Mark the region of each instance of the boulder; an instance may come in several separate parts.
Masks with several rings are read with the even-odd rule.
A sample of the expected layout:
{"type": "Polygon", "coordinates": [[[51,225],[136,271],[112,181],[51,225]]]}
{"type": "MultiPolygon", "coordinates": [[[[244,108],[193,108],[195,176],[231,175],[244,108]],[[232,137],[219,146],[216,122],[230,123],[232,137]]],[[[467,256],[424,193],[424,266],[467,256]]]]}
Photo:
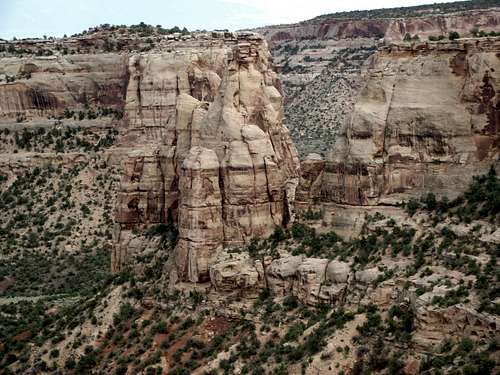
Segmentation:
{"type": "Polygon", "coordinates": [[[314,305],[320,302],[320,298],[321,288],[326,279],[326,270],[329,262],[328,259],[306,258],[299,266],[297,270],[297,283],[294,285],[293,292],[301,302],[311,305],[314,305]]]}
{"type": "Polygon", "coordinates": [[[266,270],[267,285],[273,295],[284,296],[291,292],[297,280],[297,270],[302,263],[304,258],[301,254],[300,256],[286,256],[273,260],[266,270]]]}
{"type": "Polygon", "coordinates": [[[265,285],[264,278],[264,272],[262,263],[250,258],[247,254],[229,253],[223,253],[214,264],[210,266],[210,281],[217,292],[236,292],[240,295],[251,298],[257,296],[265,285]]]}

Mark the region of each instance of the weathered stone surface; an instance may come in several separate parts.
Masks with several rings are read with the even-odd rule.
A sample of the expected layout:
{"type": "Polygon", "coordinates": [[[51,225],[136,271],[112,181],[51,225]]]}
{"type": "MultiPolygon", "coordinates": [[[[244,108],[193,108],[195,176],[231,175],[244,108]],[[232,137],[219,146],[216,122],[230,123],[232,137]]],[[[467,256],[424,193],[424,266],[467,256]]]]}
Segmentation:
{"type": "Polygon", "coordinates": [[[301,163],[300,179],[296,194],[296,200],[300,202],[312,202],[320,199],[322,179],[324,171],[325,162],[322,156],[318,154],[309,154],[301,163]]]}
{"type": "Polygon", "coordinates": [[[32,56],[19,58],[9,57],[0,57],[0,74],[20,78],[10,83],[3,83],[0,79],[0,119],[3,121],[14,118],[22,113],[27,119],[52,115],[61,115],[65,109],[82,110],[86,105],[108,107],[123,109],[123,101],[127,84],[127,55],[107,54],[92,55],[82,54],[80,55],[64,55],[45,57],[32,56]],[[29,79],[20,77],[26,77],[29,72],[29,79]]]}
{"type": "Polygon", "coordinates": [[[273,295],[279,296],[294,295],[302,302],[310,305],[314,305],[320,302],[328,303],[334,305],[343,301],[346,292],[351,280],[353,280],[353,276],[348,263],[337,261],[329,261],[328,259],[308,258],[301,256],[294,256],[284,255],[284,256],[274,260],[271,263],[265,270],[267,286],[273,295]]]}
{"type": "Polygon", "coordinates": [[[500,12],[494,9],[469,11],[465,16],[461,13],[432,15],[432,11],[418,17],[394,18],[368,17],[361,19],[345,19],[345,17],[337,17],[333,14],[322,16],[296,24],[268,26],[256,29],[255,30],[263,35],[272,43],[277,43],[285,41],[305,39],[335,39],[374,38],[385,38],[392,41],[401,41],[407,33],[418,36],[422,39],[432,36],[446,34],[450,31],[457,31],[462,35],[468,35],[471,29],[480,24],[486,31],[495,31],[497,26],[500,22],[500,12]]]}
{"type": "Polygon", "coordinates": [[[304,259],[304,256],[287,256],[273,260],[270,265],[266,269],[267,284],[270,290],[274,295],[283,296],[289,294],[292,290],[297,278],[296,274],[299,267],[302,263],[304,259]]]}
{"type": "Polygon", "coordinates": [[[187,279],[193,282],[208,280],[209,266],[222,248],[223,229],[221,192],[219,186],[219,164],[217,156],[213,150],[206,149],[199,147],[193,147],[183,163],[179,180],[180,205],[179,212],[179,241],[176,248],[176,259],[177,269],[182,279],[187,279]]]}
{"type": "Polygon", "coordinates": [[[349,281],[351,274],[351,269],[349,263],[334,260],[329,263],[326,272],[326,276],[327,280],[333,283],[346,283],[349,281]]]}
{"type": "Polygon", "coordinates": [[[486,173],[492,164],[498,166],[499,145],[498,120],[496,105],[499,82],[499,61],[496,55],[500,49],[499,38],[480,39],[465,39],[455,42],[400,44],[383,48],[370,60],[364,86],[357,100],[351,118],[337,134],[335,145],[330,149],[323,166],[319,157],[309,157],[301,164],[301,176],[296,196],[296,205],[298,213],[310,210],[321,213],[321,221],[317,223],[318,230],[325,228],[332,229],[346,239],[359,235],[367,214],[381,213],[398,219],[404,214],[397,206],[401,201],[419,197],[429,192],[452,198],[463,192],[473,175],[486,173]]]}
{"type": "Polygon", "coordinates": [[[314,304],[320,301],[319,297],[321,290],[321,285],[326,281],[326,268],[328,264],[328,259],[306,258],[300,265],[297,270],[297,283],[294,287],[294,294],[302,301],[307,301],[307,303],[314,304]]]}
{"type": "Polygon", "coordinates": [[[217,292],[235,292],[246,297],[256,297],[265,286],[264,275],[264,270],[261,262],[250,258],[248,254],[226,253],[222,253],[216,261],[210,268],[210,279],[212,284],[217,292]]]}
{"type": "MultiPolygon", "coordinates": [[[[485,173],[492,163],[497,163],[499,152],[499,129],[496,105],[497,92],[500,85],[499,61],[496,55],[500,49],[500,40],[494,39],[465,40],[454,43],[403,45],[387,47],[379,51],[371,61],[367,82],[359,97],[351,120],[341,132],[327,159],[322,179],[321,196],[323,201],[357,205],[391,205],[428,192],[454,197],[465,188],[473,175],[485,173]]],[[[303,179],[297,191],[305,190],[310,183],[303,179]]]]}
{"type": "Polygon", "coordinates": [[[462,336],[467,336],[475,340],[485,339],[498,335],[498,327],[500,323],[500,319],[496,316],[485,313],[480,313],[473,309],[459,304],[445,308],[440,308],[430,305],[422,306],[416,309],[416,333],[414,339],[415,343],[419,346],[429,348],[435,347],[440,344],[444,337],[462,336]]]}
{"type": "Polygon", "coordinates": [[[179,224],[180,240],[175,252],[177,271],[181,280],[206,281],[210,264],[223,247],[244,243],[255,237],[268,237],[276,226],[287,225],[294,217],[293,205],[299,165],[297,155],[286,128],[282,125],[283,103],[276,76],[272,69],[266,43],[256,34],[230,34],[231,38],[208,45],[193,42],[177,47],[181,52],[131,56],[128,66],[130,77],[125,105],[127,129],[120,143],[135,149],[124,162],[124,175],[119,193],[116,219],[123,230],[164,222],[170,217],[179,224]]]}
{"type": "Polygon", "coordinates": [[[367,284],[371,283],[377,279],[377,277],[383,274],[377,267],[373,267],[375,268],[366,269],[358,271],[355,272],[355,280],[360,283],[367,284]]]}

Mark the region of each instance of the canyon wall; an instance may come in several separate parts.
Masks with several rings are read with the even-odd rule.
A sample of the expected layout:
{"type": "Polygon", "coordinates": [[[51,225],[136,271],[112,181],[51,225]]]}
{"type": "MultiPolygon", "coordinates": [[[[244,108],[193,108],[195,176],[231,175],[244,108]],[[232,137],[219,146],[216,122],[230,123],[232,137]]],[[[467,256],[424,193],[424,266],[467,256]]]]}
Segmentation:
{"type": "Polygon", "coordinates": [[[407,34],[412,38],[410,42],[423,41],[439,37],[447,39],[449,32],[456,31],[463,37],[470,37],[472,29],[480,30],[481,34],[500,31],[500,8],[474,9],[486,5],[473,2],[450,3],[410,8],[400,8],[330,14],[295,24],[270,26],[255,29],[268,40],[285,94],[285,107],[286,125],[290,132],[302,159],[309,153],[317,153],[326,156],[336,140],[339,131],[349,120],[359,93],[365,82],[365,65],[368,59],[381,45],[402,42],[407,34]]]}
{"type": "Polygon", "coordinates": [[[86,105],[119,108],[123,107],[123,101],[128,80],[127,75],[126,56],[117,54],[100,54],[96,55],[82,54],[66,56],[40,56],[6,57],[0,58],[0,83],[7,77],[20,77],[12,82],[0,84],[0,119],[6,121],[19,115],[29,118],[42,117],[60,114],[66,109],[81,109],[86,105]]]}
{"type": "MultiPolygon", "coordinates": [[[[283,123],[283,95],[265,40],[253,33],[216,33],[161,41],[147,52],[130,51],[109,53],[42,56],[2,57],[3,77],[17,75],[15,82],[0,84],[0,120],[16,128],[16,117],[25,116],[23,126],[62,115],[68,109],[75,111],[108,106],[123,112],[121,119],[95,119],[120,130],[119,142],[107,152],[109,161],[122,166],[122,177],[116,198],[114,241],[112,268],[116,273],[128,262],[134,250],[138,232],[155,224],[174,222],[179,228],[179,240],[175,253],[176,277],[181,280],[208,281],[210,266],[222,249],[247,243],[253,237],[268,237],[277,226],[285,226],[294,219],[294,199],[301,210],[322,210],[322,228],[333,228],[346,237],[359,231],[365,214],[385,210],[395,217],[400,214],[395,205],[428,192],[452,197],[461,192],[473,175],[482,173],[498,160],[499,141],[498,130],[499,42],[497,38],[464,39],[454,42],[399,44],[381,48],[368,62],[365,82],[354,104],[351,119],[340,128],[326,158],[314,153],[303,161],[301,171],[294,145],[283,123]]],[[[75,46],[95,46],[89,42],[75,46]]]]}
{"type": "Polygon", "coordinates": [[[463,35],[469,35],[471,29],[477,27],[486,31],[497,31],[500,24],[500,11],[497,7],[489,9],[433,15],[390,17],[365,18],[339,17],[334,14],[320,17],[294,24],[270,26],[254,29],[272,43],[281,43],[285,41],[307,39],[323,40],[328,39],[384,38],[393,42],[402,41],[406,34],[417,35],[423,40],[432,35],[445,35],[452,31],[456,31],[463,35]]]}
{"type": "Polygon", "coordinates": [[[388,47],[380,50],[371,60],[367,81],[358,98],[351,121],[339,134],[336,145],[328,156],[323,179],[322,198],[331,201],[355,205],[393,204],[430,192],[452,198],[462,191],[473,175],[485,173],[493,162],[497,162],[500,149],[498,94],[500,83],[500,41],[495,38],[488,40],[465,40],[455,43],[431,43],[412,46],[406,45],[388,47]]]}
{"type": "Polygon", "coordinates": [[[500,41],[497,37],[484,39],[465,39],[455,42],[425,43],[392,45],[381,49],[370,59],[365,83],[358,96],[351,118],[338,132],[335,144],[325,158],[315,155],[308,156],[302,163],[300,184],[297,191],[298,206],[302,210],[321,210],[323,226],[332,227],[340,234],[349,237],[360,232],[365,215],[380,212],[394,217],[401,216],[397,205],[410,199],[417,199],[424,194],[431,193],[452,199],[465,190],[474,175],[485,174],[491,166],[499,167],[500,137],[499,133],[500,41]]]}
{"type": "MultiPolygon", "coordinates": [[[[283,123],[283,102],[280,84],[272,67],[271,56],[264,39],[255,33],[203,33],[173,36],[131,39],[97,32],[88,36],[54,41],[17,41],[9,43],[0,61],[0,123],[12,131],[43,127],[51,128],[66,125],[77,127],[112,127],[119,132],[118,140],[106,153],[109,162],[121,168],[122,176],[116,196],[114,243],[112,255],[112,270],[117,273],[130,259],[139,232],[156,224],[175,223],[179,231],[179,240],[175,252],[175,269],[179,280],[208,281],[208,266],[223,248],[244,244],[252,238],[269,236],[277,226],[286,226],[294,217],[293,201],[298,178],[299,162],[295,148],[283,123]],[[104,52],[102,43],[124,44],[119,51],[104,52]]],[[[27,155],[11,154],[8,160],[10,164],[27,155]]]]}
{"type": "Polygon", "coordinates": [[[228,35],[224,40],[206,45],[185,43],[171,52],[130,57],[129,64],[130,81],[127,90],[125,112],[127,127],[121,144],[134,149],[124,160],[125,171],[118,194],[115,235],[116,243],[113,255],[113,270],[117,272],[129,257],[129,242],[134,236],[133,230],[173,219],[178,222],[179,238],[175,253],[177,276],[181,279],[195,282],[208,280],[208,267],[224,247],[242,244],[254,237],[264,237],[270,235],[276,226],[286,225],[293,217],[293,203],[298,165],[297,153],[283,124],[283,105],[279,85],[270,63],[270,55],[264,40],[253,34],[228,35]]]}

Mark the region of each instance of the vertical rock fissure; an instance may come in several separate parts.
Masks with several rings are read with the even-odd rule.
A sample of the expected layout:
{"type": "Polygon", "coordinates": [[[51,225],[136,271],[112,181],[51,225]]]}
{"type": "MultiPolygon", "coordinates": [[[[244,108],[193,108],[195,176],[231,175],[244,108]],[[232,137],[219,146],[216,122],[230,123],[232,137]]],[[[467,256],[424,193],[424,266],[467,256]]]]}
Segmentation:
{"type": "MultiPolygon", "coordinates": [[[[392,86],[387,112],[385,117],[385,121],[383,129],[382,152],[381,156],[382,158],[382,174],[384,181],[384,192],[386,192],[389,187],[388,178],[388,173],[386,173],[387,153],[387,144],[386,146],[388,133],[390,129],[389,121],[388,121],[390,113],[392,106],[395,89],[397,82],[394,82],[392,86]]],[[[379,191],[377,194],[377,200],[381,196],[379,191]]]]}
{"type": "Polygon", "coordinates": [[[274,215],[272,209],[272,204],[273,200],[271,192],[270,187],[268,172],[267,162],[264,156],[263,162],[264,160],[264,165],[266,180],[266,185],[268,200],[268,207],[270,215],[270,216],[272,219],[274,223],[275,221],[274,215]]]}
{"type": "MultiPolygon", "coordinates": [[[[223,165],[219,166],[218,179],[218,183],[221,196],[221,209],[222,221],[224,222],[227,220],[226,215],[225,204],[226,206],[226,201],[225,186],[224,182],[223,165]]],[[[223,238],[222,239],[224,244],[226,241],[226,229],[224,224],[222,227],[223,234],[223,238]]]]}

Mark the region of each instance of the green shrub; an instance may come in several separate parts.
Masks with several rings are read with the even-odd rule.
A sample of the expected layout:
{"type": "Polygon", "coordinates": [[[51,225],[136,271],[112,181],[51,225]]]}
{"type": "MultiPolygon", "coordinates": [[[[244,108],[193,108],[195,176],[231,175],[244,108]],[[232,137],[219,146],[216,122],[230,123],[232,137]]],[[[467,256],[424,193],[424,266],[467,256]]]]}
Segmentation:
{"type": "Polygon", "coordinates": [[[297,297],[292,295],[288,295],[283,301],[283,307],[288,311],[290,311],[298,307],[299,304],[298,301],[297,297]]]}

